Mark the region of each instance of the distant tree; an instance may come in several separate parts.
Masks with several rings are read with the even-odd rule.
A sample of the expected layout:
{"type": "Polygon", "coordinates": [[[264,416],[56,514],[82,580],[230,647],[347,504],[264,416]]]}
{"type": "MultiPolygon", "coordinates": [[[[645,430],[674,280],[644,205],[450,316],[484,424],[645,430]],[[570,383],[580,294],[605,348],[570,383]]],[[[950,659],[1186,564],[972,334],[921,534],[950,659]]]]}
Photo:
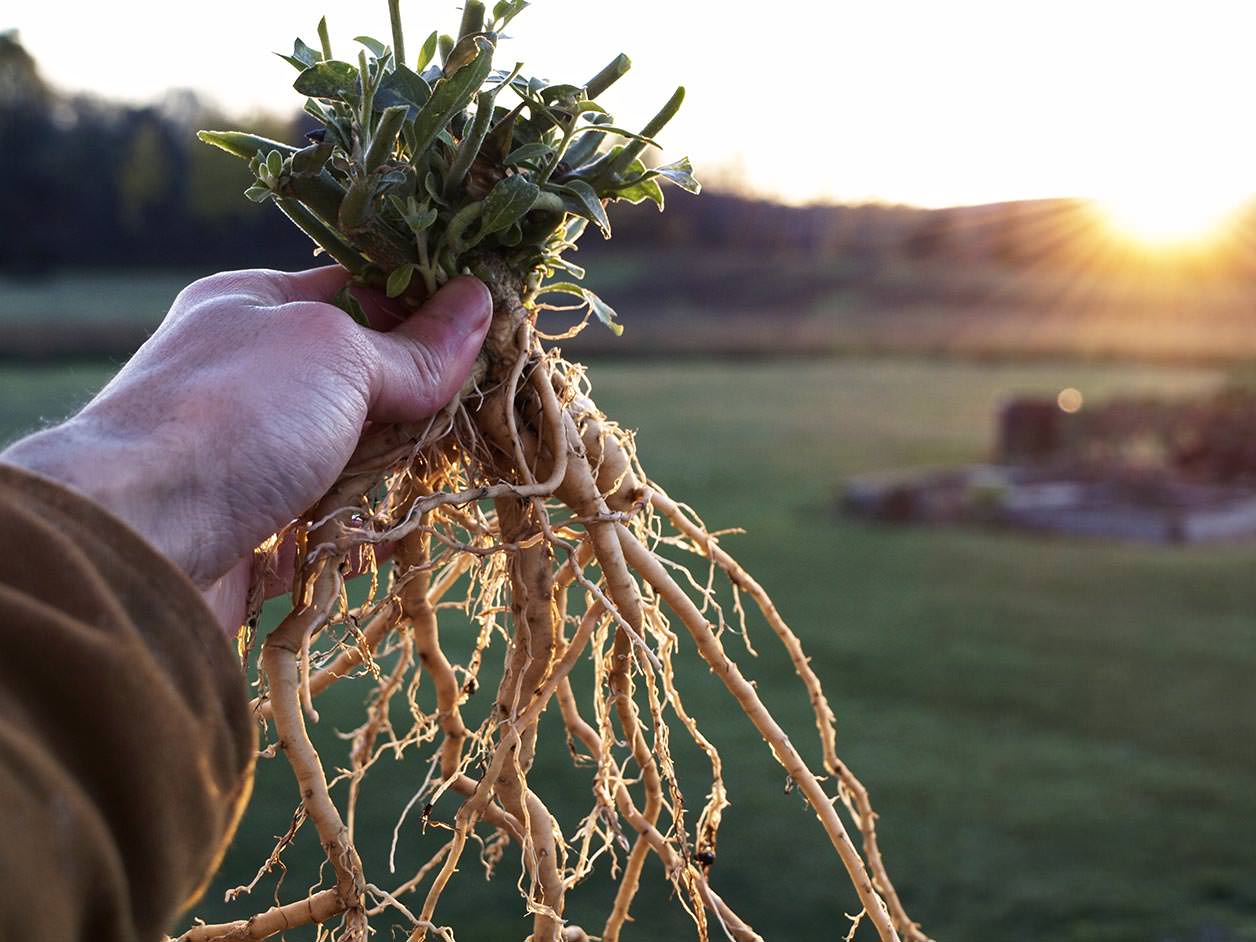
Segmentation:
{"type": "Polygon", "coordinates": [[[51,92],[39,73],[35,60],[23,46],[16,30],[0,32],[0,110],[7,112],[20,108],[32,108],[45,105],[51,96],[51,92]]]}

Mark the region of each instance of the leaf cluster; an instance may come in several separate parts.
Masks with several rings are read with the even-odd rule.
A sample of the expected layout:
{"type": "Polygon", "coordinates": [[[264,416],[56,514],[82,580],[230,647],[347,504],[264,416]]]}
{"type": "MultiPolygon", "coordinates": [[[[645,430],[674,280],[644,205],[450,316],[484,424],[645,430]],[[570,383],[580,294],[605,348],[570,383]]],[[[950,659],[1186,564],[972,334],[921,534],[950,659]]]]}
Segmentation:
{"type": "Polygon", "coordinates": [[[244,195],[257,202],[272,201],[324,251],[351,271],[359,282],[385,288],[388,294],[417,304],[453,276],[473,268],[477,253],[493,253],[505,259],[534,293],[551,290],[578,295],[595,315],[618,332],[614,312],[587,289],[571,283],[585,272],[564,258],[590,222],[608,239],[612,228],[604,204],[615,199],[664,205],[663,182],[699,193],[688,159],[648,168],[641,155],[680,107],[684,92],[679,88],[653,119],[639,132],[620,127],[596,99],[627,72],[631,62],[622,54],[583,84],[559,84],[524,75],[522,63],[504,71],[493,62],[502,31],[528,4],[522,0],[500,0],[489,12],[480,0],[467,0],[457,34],[429,33],[415,57],[407,60],[398,0],[389,0],[393,43],[361,35],[355,62],[335,58],[324,19],[319,23],[317,48],[297,38],[291,54],[281,56],[300,72],[292,87],[306,98],[305,109],[320,125],[300,148],[239,131],[201,131],[201,139],[248,161],[255,179],[244,195]],[[543,283],[556,275],[564,280],[551,286],[543,283]]]}

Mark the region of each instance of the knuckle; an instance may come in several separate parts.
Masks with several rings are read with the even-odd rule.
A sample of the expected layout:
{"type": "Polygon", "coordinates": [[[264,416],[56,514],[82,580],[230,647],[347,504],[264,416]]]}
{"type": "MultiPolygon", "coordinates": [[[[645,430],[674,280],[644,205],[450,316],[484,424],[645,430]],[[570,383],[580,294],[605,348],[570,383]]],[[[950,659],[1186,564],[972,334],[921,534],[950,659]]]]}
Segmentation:
{"type": "Polygon", "coordinates": [[[270,304],[282,302],[286,297],[283,273],[267,269],[252,269],[219,272],[198,279],[183,289],[177,297],[174,305],[175,309],[190,309],[224,299],[242,299],[254,304],[270,304]]]}

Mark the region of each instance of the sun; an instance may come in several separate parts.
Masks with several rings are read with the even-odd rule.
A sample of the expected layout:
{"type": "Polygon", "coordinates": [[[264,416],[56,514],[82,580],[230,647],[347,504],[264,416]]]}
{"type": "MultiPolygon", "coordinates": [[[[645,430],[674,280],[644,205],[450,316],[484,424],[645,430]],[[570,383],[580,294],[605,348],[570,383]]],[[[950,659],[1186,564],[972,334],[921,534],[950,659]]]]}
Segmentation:
{"type": "Polygon", "coordinates": [[[1206,181],[1200,180],[1193,185],[1160,184],[1154,187],[1133,187],[1115,192],[1096,201],[1099,212],[1109,228],[1122,237],[1152,248],[1173,248],[1205,245],[1221,237],[1233,223],[1252,196],[1227,187],[1207,185],[1206,181]]]}

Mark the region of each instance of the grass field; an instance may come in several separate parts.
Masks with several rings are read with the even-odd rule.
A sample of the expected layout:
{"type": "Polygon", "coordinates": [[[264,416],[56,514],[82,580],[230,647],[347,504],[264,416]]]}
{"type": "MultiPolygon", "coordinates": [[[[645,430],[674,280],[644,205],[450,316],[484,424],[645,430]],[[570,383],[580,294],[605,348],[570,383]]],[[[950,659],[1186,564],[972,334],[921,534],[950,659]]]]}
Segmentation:
{"type": "MultiPolygon", "coordinates": [[[[570,345],[582,357],[879,355],[938,356],[1017,360],[1064,357],[1173,363],[1236,363],[1256,358],[1256,328],[1251,281],[1148,277],[1145,273],[1083,277],[1068,272],[1010,269],[996,265],[912,260],[889,255],[863,262],[822,253],[765,257],[761,253],[683,251],[655,252],[604,250],[591,252],[589,284],[618,310],[626,330],[621,338],[599,328],[587,331],[570,345]]],[[[23,358],[126,356],[156,324],[182,286],[206,271],[83,271],[27,280],[0,275],[0,361],[21,362],[23,358]]],[[[572,315],[553,315],[552,325],[566,327],[572,315]]]]}
{"type": "MultiPolygon", "coordinates": [[[[910,912],[938,939],[954,942],[1227,942],[1256,937],[1256,548],[1166,549],[1026,538],[991,532],[879,528],[834,515],[833,496],[844,476],[869,470],[979,460],[988,448],[994,408],[1006,394],[1077,386],[1093,401],[1113,391],[1191,392],[1219,381],[1207,370],[1066,364],[988,365],[885,359],[742,364],[593,364],[598,402],[639,433],[642,457],[658,481],[702,510],[710,527],[745,526],[748,533],[725,541],[767,585],[812,652],[839,716],[839,748],[873,793],[886,857],[910,912]]],[[[783,796],[784,777],[715,682],[689,659],[687,703],[728,759],[732,806],[713,873],[716,886],[769,940],[840,939],[853,906],[818,827],[797,796],[783,796]]],[[[290,816],[295,795],[286,767],[263,762],[253,807],[222,876],[198,911],[208,918],[243,914],[250,904],[221,907],[223,888],[247,881],[290,816]]],[[[63,413],[109,374],[103,367],[44,372],[0,368],[0,438],[63,413]]],[[[507,869],[487,888],[474,863],[465,863],[438,915],[468,940],[522,938],[526,930],[502,931],[503,920],[522,915],[507,869]]],[[[392,824],[423,770],[386,763],[369,784],[359,828],[369,867],[384,868],[392,824]]],[[[786,661],[759,631],[760,658],[746,668],[805,753],[817,755],[808,709],[786,661]]],[[[636,940],[681,940],[693,937],[651,862],[651,882],[636,908],[636,940]]],[[[587,779],[572,776],[564,754],[543,753],[536,773],[561,820],[587,808],[587,779]]],[[[334,756],[335,730],[352,728],[361,690],[335,689],[319,730],[320,744],[334,756]]],[[[609,895],[604,882],[573,895],[572,918],[596,927],[609,895]]],[[[400,870],[413,866],[442,836],[406,830],[399,848],[400,870]]],[[[282,895],[289,900],[314,877],[297,863],[311,848],[306,834],[282,895]]],[[[704,790],[700,764],[685,754],[695,799],[704,790]]],[[[268,889],[252,902],[269,905],[268,889]]]]}

